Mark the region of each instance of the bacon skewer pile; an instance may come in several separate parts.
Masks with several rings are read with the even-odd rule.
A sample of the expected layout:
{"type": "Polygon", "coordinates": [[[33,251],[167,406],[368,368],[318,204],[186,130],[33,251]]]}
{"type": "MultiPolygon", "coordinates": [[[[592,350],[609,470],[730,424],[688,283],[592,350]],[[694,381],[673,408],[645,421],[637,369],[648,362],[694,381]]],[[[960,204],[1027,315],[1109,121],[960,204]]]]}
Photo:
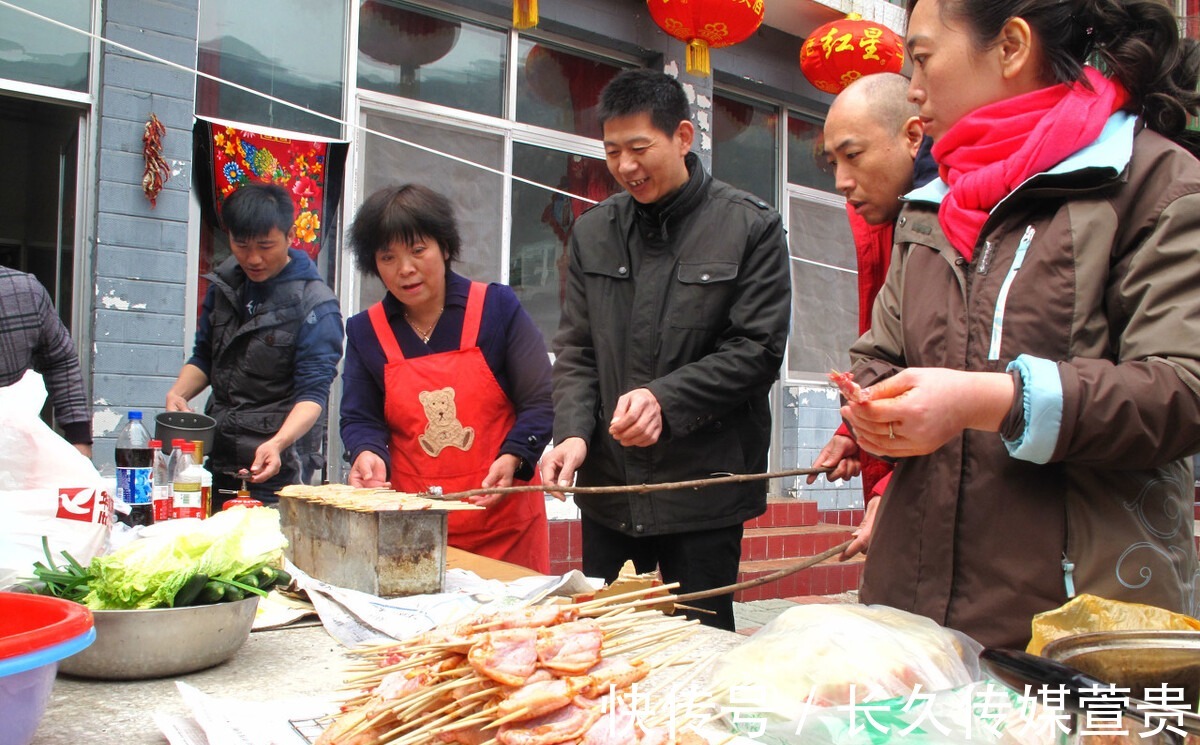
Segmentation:
{"type": "Polygon", "coordinates": [[[696,623],[639,607],[663,601],[660,595],[613,606],[608,599],[570,605],[533,606],[436,628],[404,642],[358,650],[359,660],[348,683],[352,694],[316,745],[440,744],[481,745],[669,745],[708,742],[691,731],[720,713],[712,700],[716,692],[707,693],[684,711],[649,711],[637,684],[654,670],[679,664],[694,649],[686,644],[668,660],[659,659],[696,631],[696,623]]]}

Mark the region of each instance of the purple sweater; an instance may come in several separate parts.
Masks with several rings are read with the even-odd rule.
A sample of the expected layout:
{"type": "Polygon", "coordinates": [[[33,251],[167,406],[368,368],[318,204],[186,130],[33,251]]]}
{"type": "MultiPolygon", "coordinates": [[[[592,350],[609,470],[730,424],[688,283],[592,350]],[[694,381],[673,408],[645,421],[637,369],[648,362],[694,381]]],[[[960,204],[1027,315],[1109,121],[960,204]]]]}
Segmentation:
{"type": "MultiPolygon", "coordinates": [[[[483,357],[505,394],[513,404],[517,419],[496,456],[510,454],[522,457],[527,464],[514,475],[520,479],[529,479],[551,435],[553,419],[551,396],[551,368],[543,338],[509,286],[492,283],[487,289],[478,341],[483,357]]],[[[388,451],[389,431],[384,416],[384,367],[387,359],[365,310],[351,317],[346,323],[347,345],[344,365],[340,425],[341,440],[352,463],[365,449],[377,453],[391,468],[388,451]]],[[[406,358],[458,350],[470,280],[448,271],[445,306],[428,345],[422,343],[404,319],[402,304],[389,293],[383,301],[390,325],[406,358]]]]}

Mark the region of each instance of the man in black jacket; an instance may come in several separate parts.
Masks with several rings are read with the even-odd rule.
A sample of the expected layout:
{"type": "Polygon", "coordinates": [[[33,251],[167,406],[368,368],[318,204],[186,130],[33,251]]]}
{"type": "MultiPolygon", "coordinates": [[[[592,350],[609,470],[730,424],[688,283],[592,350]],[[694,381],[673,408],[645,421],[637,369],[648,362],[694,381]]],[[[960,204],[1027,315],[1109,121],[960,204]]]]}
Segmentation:
{"type": "Polygon", "coordinates": [[[244,469],[250,473],[252,496],[268,503],[277,502],[276,489],[300,480],[300,463],[293,444],[321,419],[342,352],[344,330],[337,300],[305,252],[289,248],[294,230],[294,205],[287,190],[276,184],[253,183],[236,190],[222,205],[221,218],[229,233],[231,256],[207,277],[210,283],[198,323],[193,354],[166,395],[167,411],[189,411],[189,400],[211,385],[213,390],[205,411],[218,422],[209,463],[213,472],[213,505],[216,510],[225,499],[216,497],[220,489],[236,488],[237,482],[226,474],[244,469]]]}
{"type": "MultiPolygon", "coordinates": [[[[767,395],[782,363],[790,316],[790,280],[787,248],[780,215],[759,198],[712,179],[690,149],[695,138],[686,96],[679,82],[661,73],[638,69],[619,74],[602,92],[600,117],[609,170],[624,190],[580,216],[571,239],[565,303],[554,345],[555,448],[543,459],[542,476],[546,483],[587,486],[656,483],[766,470],[771,421],[767,395]]],[[[636,494],[575,496],[582,513],[584,573],[612,582],[627,559],[642,573],[659,568],[666,582],[679,582],[682,594],[736,583],[744,522],[765,512],[765,481],[692,490],[667,490],[636,494]]],[[[696,603],[712,612],[697,616],[706,624],[733,630],[732,594],[696,603]]]]}

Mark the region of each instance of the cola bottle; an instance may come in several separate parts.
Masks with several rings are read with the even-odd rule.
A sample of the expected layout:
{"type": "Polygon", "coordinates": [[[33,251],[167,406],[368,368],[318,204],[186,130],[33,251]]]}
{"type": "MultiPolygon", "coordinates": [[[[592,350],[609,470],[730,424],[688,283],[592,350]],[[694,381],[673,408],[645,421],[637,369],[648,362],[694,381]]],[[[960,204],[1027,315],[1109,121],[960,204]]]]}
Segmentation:
{"type": "Polygon", "coordinates": [[[117,497],[131,508],[130,514],[118,516],[121,521],[130,525],[149,525],[154,523],[152,479],[154,451],[150,443],[151,437],[142,423],[142,412],[132,410],[118,435],[115,453],[117,482],[117,497]]]}

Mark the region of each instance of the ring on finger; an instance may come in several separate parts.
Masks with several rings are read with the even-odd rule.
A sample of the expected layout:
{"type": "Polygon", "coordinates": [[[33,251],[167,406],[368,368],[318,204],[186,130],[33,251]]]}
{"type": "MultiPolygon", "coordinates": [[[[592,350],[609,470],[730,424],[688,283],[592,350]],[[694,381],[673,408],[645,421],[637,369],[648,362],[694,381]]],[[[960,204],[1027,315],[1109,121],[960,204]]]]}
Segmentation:
{"type": "Polygon", "coordinates": [[[895,439],[895,435],[893,426],[893,422],[888,422],[888,437],[893,440],[895,439]]]}

